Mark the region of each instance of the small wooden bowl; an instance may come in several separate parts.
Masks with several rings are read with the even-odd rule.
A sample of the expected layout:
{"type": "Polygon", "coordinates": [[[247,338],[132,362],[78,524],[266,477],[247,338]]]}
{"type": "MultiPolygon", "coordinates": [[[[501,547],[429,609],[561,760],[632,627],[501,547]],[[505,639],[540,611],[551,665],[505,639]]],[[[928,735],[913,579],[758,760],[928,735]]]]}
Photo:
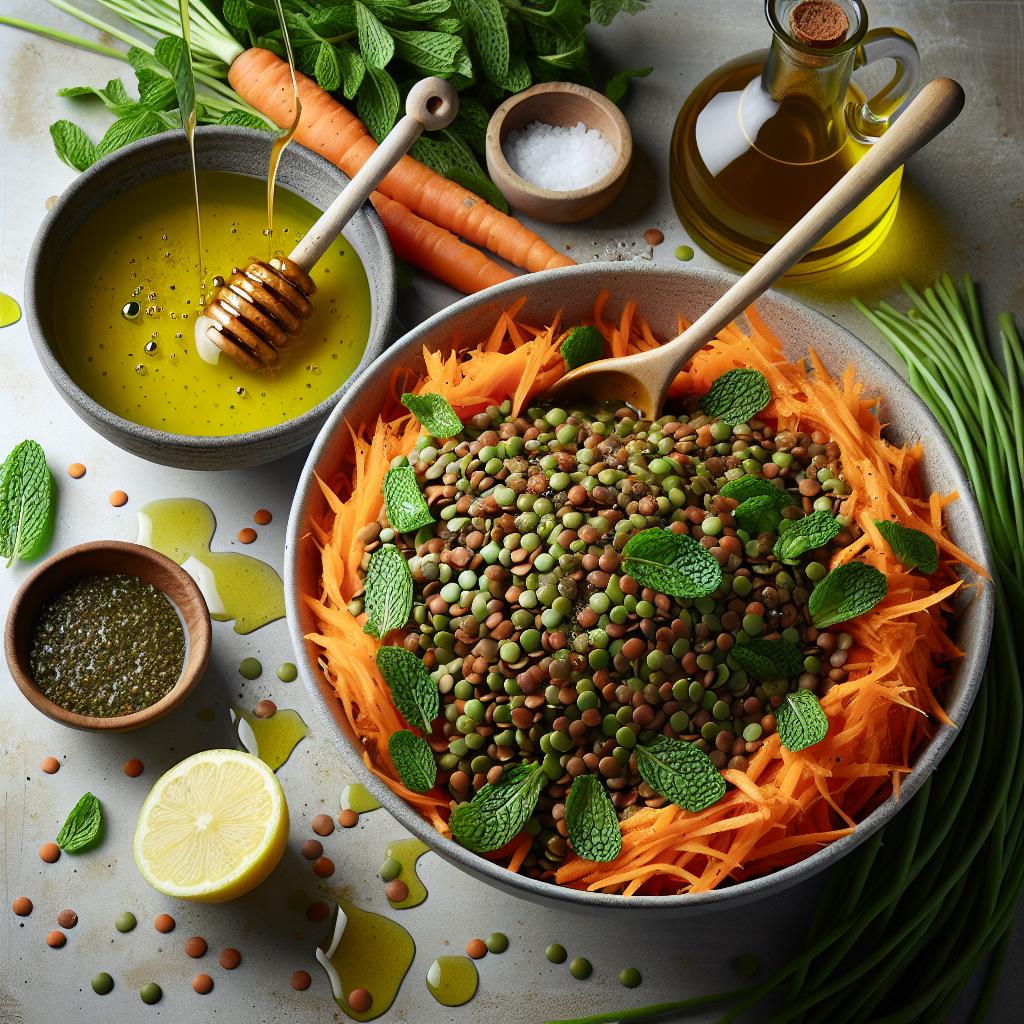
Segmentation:
{"type": "Polygon", "coordinates": [[[552,82],[535,85],[509,98],[496,109],[489,122],[486,137],[486,162],[489,175],[512,207],[522,214],[550,223],[570,223],[583,220],[602,212],[620,193],[625,183],[632,157],[632,138],[628,123],[617,106],[600,93],[577,84],[552,82]],[[604,177],[584,188],[564,192],[541,188],[527,181],[513,171],[506,158],[502,148],[508,134],[536,121],[562,127],[572,127],[581,122],[589,129],[597,129],[618,154],[613,167],[604,177]]]}
{"type": "Polygon", "coordinates": [[[156,721],[184,701],[202,676],[208,660],[212,638],[211,620],[206,602],[198,586],[185,570],[164,555],[146,547],[120,541],[97,541],[74,546],[58,553],[39,566],[21,585],[10,606],[5,626],[4,643],[7,663],[15,682],[25,697],[44,715],[64,725],[85,730],[111,732],[132,730],[156,721]],[[115,574],[134,576],[160,590],[176,608],[183,622],[186,636],[186,660],[179,679],[171,690],[153,705],[131,714],[106,718],[79,714],[66,709],[44,696],[31,676],[29,658],[32,633],[39,612],[48,601],[80,578],[115,574]]]}

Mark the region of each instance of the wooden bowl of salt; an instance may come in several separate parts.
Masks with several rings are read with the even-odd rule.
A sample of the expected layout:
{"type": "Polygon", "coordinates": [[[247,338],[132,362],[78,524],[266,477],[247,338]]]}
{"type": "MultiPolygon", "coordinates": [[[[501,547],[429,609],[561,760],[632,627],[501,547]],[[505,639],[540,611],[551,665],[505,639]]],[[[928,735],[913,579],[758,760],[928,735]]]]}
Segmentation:
{"type": "Polygon", "coordinates": [[[632,157],[632,138],[628,123],[616,105],[595,90],[571,83],[540,83],[509,98],[496,109],[489,122],[486,139],[487,172],[512,207],[519,213],[550,223],[572,223],[597,215],[610,205],[623,189],[632,157]]]}

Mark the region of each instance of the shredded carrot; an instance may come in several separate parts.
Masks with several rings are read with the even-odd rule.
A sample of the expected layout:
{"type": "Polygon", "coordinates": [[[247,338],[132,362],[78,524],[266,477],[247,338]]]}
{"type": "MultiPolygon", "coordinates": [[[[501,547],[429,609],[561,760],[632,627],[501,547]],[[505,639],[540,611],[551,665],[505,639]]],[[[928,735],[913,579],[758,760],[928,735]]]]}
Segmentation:
{"type": "MultiPolygon", "coordinates": [[[[732,325],[697,355],[672,385],[672,395],[703,394],[717,377],[733,367],[750,366],[766,375],[775,397],[760,417],[778,430],[820,431],[840,447],[845,482],[851,491],[842,508],[862,529],[857,541],[833,557],[833,567],[857,556],[886,574],[889,590],[884,602],[842,627],[852,638],[844,679],[821,697],[831,727],[827,740],[796,754],[783,749],[776,734],[767,737],[751,755],[746,773],[727,769],[728,792],[717,804],[695,815],[674,806],[641,809],[621,822],[623,849],[614,862],[599,865],[570,855],[555,875],[556,883],[581,889],[624,894],[698,892],[768,872],[801,859],[852,831],[863,817],[897,789],[919,748],[948,717],[941,707],[941,692],[957,650],[945,635],[954,597],[964,599],[957,567],[982,571],[943,531],[943,511],[956,495],[923,494],[918,473],[924,452],[919,445],[896,446],[885,439],[876,396],[867,395],[851,367],[837,381],[812,352],[809,367],[786,360],[780,343],[752,308],[746,312],[749,334],[732,325]],[[940,550],[939,570],[931,577],[905,571],[879,533],[874,521],[891,519],[932,536],[940,550]]],[[[424,350],[422,373],[396,376],[382,402],[380,420],[351,428],[351,452],[334,480],[321,482],[325,507],[310,525],[309,541],[321,550],[321,593],[306,596],[319,628],[309,639],[322,650],[322,665],[373,771],[445,834],[451,801],[440,789],[417,795],[403,788],[387,755],[387,737],[402,724],[373,661],[377,643],[362,631],[362,617],[350,613],[347,603],[361,592],[362,529],[382,517],[381,481],[393,458],[412,450],[421,430],[396,399],[402,390],[439,392],[464,416],[511,398],[515,414],[563,373],[560,325],[535,326],[518,320],[519,300],[482,337],[465,341],[446,354],[424,350]]],[[[611,355],[633,352],[658,343],[632,301],[615,318],[608,315],[606,293],[595,300],[593,319],[611,355]]],[[[519,871],[531,845],[525,836],[491,857],[519,871]]]]}

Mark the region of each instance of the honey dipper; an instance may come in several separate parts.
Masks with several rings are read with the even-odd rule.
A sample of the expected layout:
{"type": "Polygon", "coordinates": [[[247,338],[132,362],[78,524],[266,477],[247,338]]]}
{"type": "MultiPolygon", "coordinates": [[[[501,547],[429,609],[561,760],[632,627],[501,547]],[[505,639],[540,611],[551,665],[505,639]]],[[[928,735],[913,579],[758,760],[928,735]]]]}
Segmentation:
{"type": "Polygon", "coordinates": [[[438,130],[450,124],[458,112],[458,98],[450,83],[433,76],[416,83],[408,93],[404,115],[321,217],[315,222],[289,256],[253,261],[243,270],[235,270],[229,279],[215,292],[205,311],[206,337],[241,366],[253,370],[276,364],[280,350],[290,346],[312,314],[315,284],[308,274],[351,218],[424,130],[438,130]]]}

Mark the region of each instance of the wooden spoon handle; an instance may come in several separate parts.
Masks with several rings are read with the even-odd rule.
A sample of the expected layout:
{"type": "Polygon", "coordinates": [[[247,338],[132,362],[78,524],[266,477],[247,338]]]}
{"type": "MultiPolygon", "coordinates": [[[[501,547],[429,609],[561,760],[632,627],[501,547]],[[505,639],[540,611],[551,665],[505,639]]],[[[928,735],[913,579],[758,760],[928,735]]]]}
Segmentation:
{"type": "Polygon", "coordinates": [[[933,139],[959,115],[964,105],[964,93],[959,83],[947,78],[938,78],[927,84],[883,136],[761,259],[682,334],[663,348],[671,350],[671,368],[667,375],[669,381],[693,355],[767,290],[845,216],[911,156],[933,139]]]}
{"type": "Polygon", "coordinates": [[[331,205],[314,224],[291,253],[290,259],[308,272],[321,257],[352,216],[358,210],[387,174],[407,152],[422,132],[441,129],[450,124],[458,112],[458,97],[451,85],[443,79],[432,77],[420,81],[410,89],[406,102],[406,112],[331,205]]]}

